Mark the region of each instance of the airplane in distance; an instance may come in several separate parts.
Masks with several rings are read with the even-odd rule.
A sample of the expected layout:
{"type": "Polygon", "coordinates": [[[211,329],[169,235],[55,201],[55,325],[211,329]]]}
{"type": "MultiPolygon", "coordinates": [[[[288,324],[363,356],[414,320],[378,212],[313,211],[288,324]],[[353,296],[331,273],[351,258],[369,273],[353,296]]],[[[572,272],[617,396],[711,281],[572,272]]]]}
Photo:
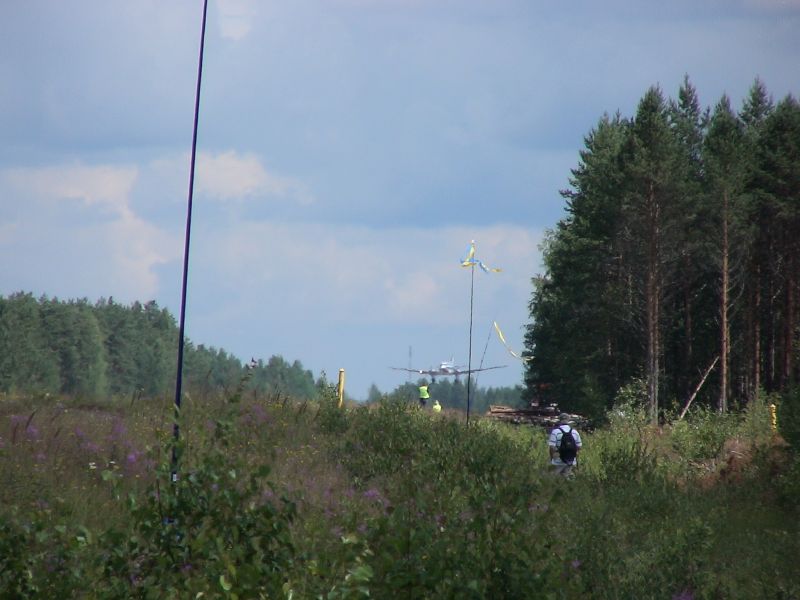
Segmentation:
{"type": "Polygon", "coordinates": [[[464,366],[457,366],[452,359],[449,361],[442,361],[437,368],[433,367],[429,369],[415,369],[396,367],[389,367],[395,370],[399,370],[417,374],[430,376],[433,382],[436,377],[447,376],[454,376],[457,378],[461,375],[494,369],[505,368],[506,365],[489,367],[474,369],[469,369],[464,366]]]}

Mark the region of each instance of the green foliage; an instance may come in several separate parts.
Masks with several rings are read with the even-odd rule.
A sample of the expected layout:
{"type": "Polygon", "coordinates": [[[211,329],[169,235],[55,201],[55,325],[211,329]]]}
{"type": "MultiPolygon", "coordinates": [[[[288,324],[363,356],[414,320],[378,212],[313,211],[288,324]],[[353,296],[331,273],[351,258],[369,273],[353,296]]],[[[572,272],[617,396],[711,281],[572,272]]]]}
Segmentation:
{"type": "Polygon", "coordinates": [[[777,489],[779,500],[782,505],[796,510],[800,496],[800,453],[795,453],[788,458],[788,463],[784,469],[780,471],[777,480],[777,489]]]}
{"type": "Polygon", "coordinates": [[[780,403],[777,395],[773,394],[769,395],[764,393],[763,390],[759,390],[756,398],[745,407],[742,413],[738,430],[738,434],[747,439],[752,440],[759,445],[768,445],[774,434],[772,423],[772,405],[780,403]]]}
{"type": "Polygon", "coordinates": [[[331,434],[338,434],[343,433],[348,429],[349,423],[349,415],[347,411],[338,407],[338,393],[335,386],[329,386],[320,390],[319,395],[317,420],[320,428],[323,432],[331,434]]]}
{"type": "Polygon", "coordinates": [[[614,427],[633,427],[639,432],[648,420],[647,409],[647,382],[641,378],[635,378],[619,389],[615,397],[613,408],[607,413],[606,418],[614,427]]]}
{"type": "Polygon", "coordinates": [[[674,423],[672,427],[671,438],[674,450],[687,461],[703,461],[717,457],[720,453],[726,440],[730,438],[736,430],[740,418],[734,414],[721,415],[716,411],[706,408],[698,407],[688,413],[686,419],[674,423]]]}
{"type": "MultiPolygon", "coordinates": [[[[135,302],[129,306],[119,305],[111,299],[102,299],[93,306],[86,300],[64,301],[43,297],[36,301],[30,294],[19,293],[0,300],[0,393],[29,393],[59,395],[95,402],[109,395],[127,398],[168,396],[174,387],[178,330],[172,315],[153,301],[143,304],[135,302]]],[[[273,394],[313,399],[317,393],[311,372],[304,369],[298,360],[290,364],[279,355],[244,366],[239,359],[220,349],[194,344],[187,340],[184,357],[184,390],[197,397],[207,398],[230,394],[247,369],[252,370],[247,389],[255,396],[273,394]]]]}
{"type": "MultiPolygon", "coordinates": [[[[184,442],[164,441],[170,452],[164,453],[154,481],[142,498],[131,495],[128,499],[129,520],[126,529],[108,528],[96,542],[93,591],[100,597],[196,597],[201,594],[237,598],[273,597],[282,593],[286,580],[286,573],[293,564],[294,551],[289,528],[296,515],[296,507],[267,480],[271,468],[265,463],[252,464],[235,450],[234,439],[238,403],[244,384],[244,379],[224,414],[213,421],[212,433],[196,454],[190,455],[184,442]]],[[[105,479],[115,482],[115,474],[108,471],[105,479]]]]}
{"type": "Polygon", "coordinates": [[[790,446],[795,455],[800,455],[800,384],[788,390],[783,396],[777,404],[777,423],[779,432],[784,439],[790,446]]]}
{"type": "Polygon", "coordinates": [[[382,510],[366,519],[365,540],[371,554],[369,562],[374,576],[370,591],[378,597],[529,597],[542,592],[554,571],[544,547],[524,542],[540,529],[538,515],[529,509],[533,498],[541,489],[539,476],[524,465],[510,466],[505,457],[525,454],[527,445],[482,422],[466,428],[457,421],[434,417],[401,401],[385,400],[374,407],[357,409],[352,415],[350,428],[336,453],[360,487],[368,487],[371,482],[385,482],[383,494],[371,487],[364,493],[380,499],[382,510]],[[413,473],[413,479],[397,479],[397,473],[413,473]]]}
{"type": "Polygon", "coordinates": [[[3,598],[60,597],[68,597],[80,580],[75,575],[75,566],[68,563],[70,557],[69,546],[63,525],[54,529],[42,518],[27,518],[19,514],[18,509],[12,508],[10,512],[0,517],[0,589],[3,598]]]}
{"type": "Polygon", "coordinates": [[[712,110],[702,109],[687,76],[675,101],[665,99],[658,88],[649,88],[642,97],[632,118],[604,116],[587,135],[565,197],[565,214],[548,235],[542,246],[545,273],[534,278],[525,348],[532,360],[525,364],[525,399],[556,403],[563,408],[595,417],[604,414],[613,404],[616,392],[634,377],[643,375],[647,382],[650,416],[663,416],[664,399],[685,402],[696,389],[695,406],[743,406],[752,401],[761,385],[770,393],[787,391],[800,366],[796,343],[796,301],[788,290],[797,288],[800,258],[800,130],[800,103],[790,95],[774,105],[758,79],[738,115],[724,96],[712,110]],[[719,363],[700,387],[700,378],[716,356],[719,363]]]}
{"type": "Polygon", "coordinates": [[[39,303],[29,294],[18,293],[6,298],[0,297],[0,365],[0,391],[15,393],[26,392],[37,394],[48,392],[56,392],[60,387],[60,375],[59,366],[54,354],[47,347],[46,337],[39,303]]]}
{"type": "MultiPolygon", "coordinates": [[[[0,510],[0,588],[10,597],[107,598],[509,598],[711,598],[794,597],[799,593],[794,558],[798,550],[797,463],[782,460],[765,426],[765,403],[754,404],[738,421],[708,411],[691,417],[692,426],[727,431],[744,455],[752,457],[740,480],[693,469],[677,452],[694,449],[678,428],[654,428],[635,411],[623,410],[638,395],[636,380],[620,395],[607,427],[583,434],[584,450],[574,479],[558,479],[546,469],[546,431],[474,419],[469,423],[419,409],[414,403],[386,398],[373,405],[338,409],[331,386],[320,403],[251,398],[246,377],[223,404],[188,402],[182,411],[177,482],[171,481],[173,437],[165,426],[147,454],[152,470],[139,471],[92,454],[88,448],[63,445],[60,456],[81,463],[76,471],[38,470],[23,455],[40,447],[53,447],[58,421],[48,412],[4,418],[0,432],[0,475],[20,486],[0,510]],[[92,522],[83,524],[72,504],[95,502],[92,522]],[[41,426],[35,439],[27,437],[27,425],[41,426]],[[71,486],[84,490],[81,496],[68,496],[71,486]]],[[[136,412],[136,404],[116,408],[132,433],[153,422],[149,411],[136,412]]],[[[81,444],[93,432],[90,421],[106,424],[108,413],[83,412],[81,444]]]]}

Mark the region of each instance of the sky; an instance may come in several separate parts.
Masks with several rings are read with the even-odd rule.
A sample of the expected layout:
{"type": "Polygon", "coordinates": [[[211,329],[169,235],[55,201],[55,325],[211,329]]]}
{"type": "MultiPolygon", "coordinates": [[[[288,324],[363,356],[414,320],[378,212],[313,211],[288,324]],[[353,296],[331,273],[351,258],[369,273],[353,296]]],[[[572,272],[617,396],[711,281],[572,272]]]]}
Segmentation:
{"type": "MultiPolygon", "coordinates": [[[[673,0],[669,2],[490,0],[209,0],[201,91],[188,272],[186,335],[192,342],[223,349],[245,361],[279,355],[335,382],[343,368],[347,395],[364,400],[371,384],[387,393],[411,377],[390,367],[429,368],[446,359],[474,366],[507,366],[478,374],[478,386],[510,386],[522,383],[522,366],[491,329],[497,321],[511,350],[522,351],[533,277],[542,273],[540,243],[565,214],[562,196],[587,135],[605,113],[632,116],[646,89],[655,85],[673,99],[687,74],[705,106],[712,106],[726,93],[738,109],[757,76],[776,100],[800,91],[800,0],[673,0]],[[459,263],[473,239],[477,257],[501,273],[470,272],[459,263]]],[[[179,317],[203,0],[24,0],[6,0],[0,21],[0,296],[22,291],[66,300],[110,298],[124,304],[154,300],[179,317]]]]}

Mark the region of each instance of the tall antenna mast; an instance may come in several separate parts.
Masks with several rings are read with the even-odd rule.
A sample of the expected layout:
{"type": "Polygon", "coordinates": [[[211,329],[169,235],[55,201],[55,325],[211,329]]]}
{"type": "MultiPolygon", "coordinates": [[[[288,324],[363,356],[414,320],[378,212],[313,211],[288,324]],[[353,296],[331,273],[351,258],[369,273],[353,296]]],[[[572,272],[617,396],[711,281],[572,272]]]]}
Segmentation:
{"type": "Polygon", "coordinates": [[[172,478],[173,482],[177,481],[178,443],[180,436],[179,424],[181,401],[183,362],[185,339],[185,318],[189,257],[195,167],[200,96],[207,9],[208,0],[204,0],[202,18],[194,114],[187,210],[181,299],[178,350],[176,382],[174,402],[175,418],[173,430],[174,440],[172,451],[172,478]]]}

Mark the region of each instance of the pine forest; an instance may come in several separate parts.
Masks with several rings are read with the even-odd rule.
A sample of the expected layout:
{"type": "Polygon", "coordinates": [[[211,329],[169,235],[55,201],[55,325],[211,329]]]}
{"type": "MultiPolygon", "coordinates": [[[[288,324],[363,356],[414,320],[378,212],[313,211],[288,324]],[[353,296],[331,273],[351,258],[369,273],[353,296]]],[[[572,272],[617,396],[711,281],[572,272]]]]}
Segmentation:
{"type": "Polygon", "coordinates": [[[572,172],[570,188],[561,192],[566,202],[566,214],[549,233],[543,246],[545,273],[534,278],[526,340],[526,398],[556,402],[562,406],[597,417],[613,406],[621,392],[643,399],[653,420],[683,410],[691,401],[724,413],[752,402],[758,392],[785,393],[799,381],[800,301],[800,103],[790,95],[775,103],[758,78],[738,112],[725,95],[711,108],[701,109],[697,91],[686,77],[676,100],[666,98],[657,86],[646,91],[633,117],[604,115],[586,137],[578,166],[572,172]]]}

